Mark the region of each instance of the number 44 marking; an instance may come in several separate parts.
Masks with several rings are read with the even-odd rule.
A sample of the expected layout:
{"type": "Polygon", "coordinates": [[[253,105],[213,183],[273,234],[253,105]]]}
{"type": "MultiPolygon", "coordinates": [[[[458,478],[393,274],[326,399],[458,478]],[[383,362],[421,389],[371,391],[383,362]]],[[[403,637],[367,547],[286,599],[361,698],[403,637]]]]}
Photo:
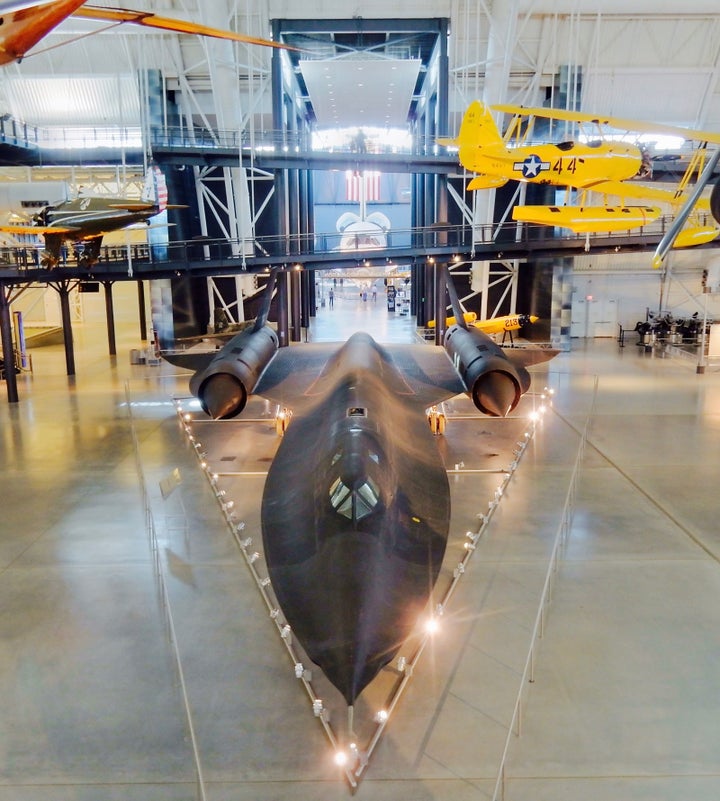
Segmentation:
{"type": "Polygon", "coordinates": [[[577,157],[565,158],[561,157],[555,161],[552,167],[552,170],[558,173],[566,172],[575,173],[577,168],[577,157]]]}

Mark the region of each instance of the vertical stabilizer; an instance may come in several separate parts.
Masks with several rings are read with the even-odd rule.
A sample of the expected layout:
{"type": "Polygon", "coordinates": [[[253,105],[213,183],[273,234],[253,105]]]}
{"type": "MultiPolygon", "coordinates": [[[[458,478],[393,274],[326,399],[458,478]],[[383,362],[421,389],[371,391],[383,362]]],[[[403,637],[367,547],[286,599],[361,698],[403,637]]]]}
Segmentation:
{"type": "Polygon", "coordinates": [[[267,323],[277,278],[278,268],[274,268],[271,272],[264,290],[264,294],[258,311],[253,329],[253,331],[257,331],[264,327],[267,323]]]}
{"type": "Polygon", "coordinates": [[[473,101],[466,111],[462,121],[456,144],[461,148],[468,146],[472,147],[497,149],[505,151],[506,145],[491,114],[489,107],[478,101],[473,101]]]}
{"type": "Polygon", "coordinates": [[[153,166],[148,169],[145,178],[144,186],[141,199],[158,207],[160,213],[167,208],[168,194],[167,186],[165,177],[161,170],[157,166],[153,166]]]}

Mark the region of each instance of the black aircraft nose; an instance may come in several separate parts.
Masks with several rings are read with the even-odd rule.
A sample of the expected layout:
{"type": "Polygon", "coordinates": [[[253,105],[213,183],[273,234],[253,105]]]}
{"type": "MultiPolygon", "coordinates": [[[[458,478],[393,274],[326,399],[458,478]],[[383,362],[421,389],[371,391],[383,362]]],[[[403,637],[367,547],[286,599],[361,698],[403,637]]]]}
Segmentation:
{"type": "Polygon", "coordinates": [[[209,377],[203,385],[200,397],[204,410],[214,419],[224,419],[235,416],[244,408],[247,398],[247,394],[241,382],[232,375],[225,373],[219,373],[209,377]]]}
{"type": "Polygon", "coordinates": [[[477,380],[473,389],[474,400],[477,406],[487,414],[493,416],[504,417],[513,409],[517,402],[519,392],[515,380],[508,374],[498,370],[493,370],[483,375],[477,380]]]}

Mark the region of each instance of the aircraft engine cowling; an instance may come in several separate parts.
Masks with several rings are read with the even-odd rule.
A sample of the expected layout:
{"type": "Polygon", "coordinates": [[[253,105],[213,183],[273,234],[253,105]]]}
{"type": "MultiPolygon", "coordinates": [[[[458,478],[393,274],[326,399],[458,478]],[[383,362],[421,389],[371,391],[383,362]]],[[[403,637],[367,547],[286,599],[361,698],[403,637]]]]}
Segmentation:
{"type": "Polygon", "coordinates": [[[720,224],[720,181],[718,181],[714,184],[711,192],[709,204],[711,213],[716,222],[720,224]]]}
{"type": "Polygon", "coordinates": [[[204,411],[214,419],[225,419],[233,417],[242,412],[262,373],[278,348],[277,334],[270,327],[264,327],[256,331],[245,331],[234,337],[224,346],[206,368],[197,372],[190,381],[191,392],[199,399],[204,411]]]}
{"type": "Polygon", "coordinates": [[[524,367],[515,366],[489,337],[477,329],[467,330],[458,326],[452,326],[448,331],[445,338],[445,347],[451,357],[476,408],[488,415],[504,417],[516,407],[523,393],[530,388],[530,375],[524,367]]]}

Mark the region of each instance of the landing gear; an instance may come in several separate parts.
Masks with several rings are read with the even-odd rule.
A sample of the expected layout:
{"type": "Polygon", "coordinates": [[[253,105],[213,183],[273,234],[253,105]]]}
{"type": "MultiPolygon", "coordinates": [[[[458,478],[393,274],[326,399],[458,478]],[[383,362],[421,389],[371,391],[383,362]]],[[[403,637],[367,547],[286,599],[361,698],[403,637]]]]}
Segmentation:
{"type": "Polygon", "coordinates": [[[429,409],[427,414],[431,432],[435,435],[443,435],[445,431],[447,419],[443,411],[437,410],[439,409],[434,406],[429,409]]]}
{"type": "Polygon", "coordinates": [[[74,245],[74,250],[77,260],[78,266],[88,268],[88,269],[98,262],[99,259],[102,237],[98,237],[85,240],[74,245]]]}
{"type": "Polygon", "coordinates": [[[292,411],[285,407],[276,411],[275,424],[276,432],[279,436],[283,436],[292,417],[292,411]]]}
{"type": "Polygon", "coordinates": [[[59,261],[59,256],[56,254],[48,250],[43,250],[40,255],[40,266],[49,269],[54,269],[58,265],[59,261]]]}

